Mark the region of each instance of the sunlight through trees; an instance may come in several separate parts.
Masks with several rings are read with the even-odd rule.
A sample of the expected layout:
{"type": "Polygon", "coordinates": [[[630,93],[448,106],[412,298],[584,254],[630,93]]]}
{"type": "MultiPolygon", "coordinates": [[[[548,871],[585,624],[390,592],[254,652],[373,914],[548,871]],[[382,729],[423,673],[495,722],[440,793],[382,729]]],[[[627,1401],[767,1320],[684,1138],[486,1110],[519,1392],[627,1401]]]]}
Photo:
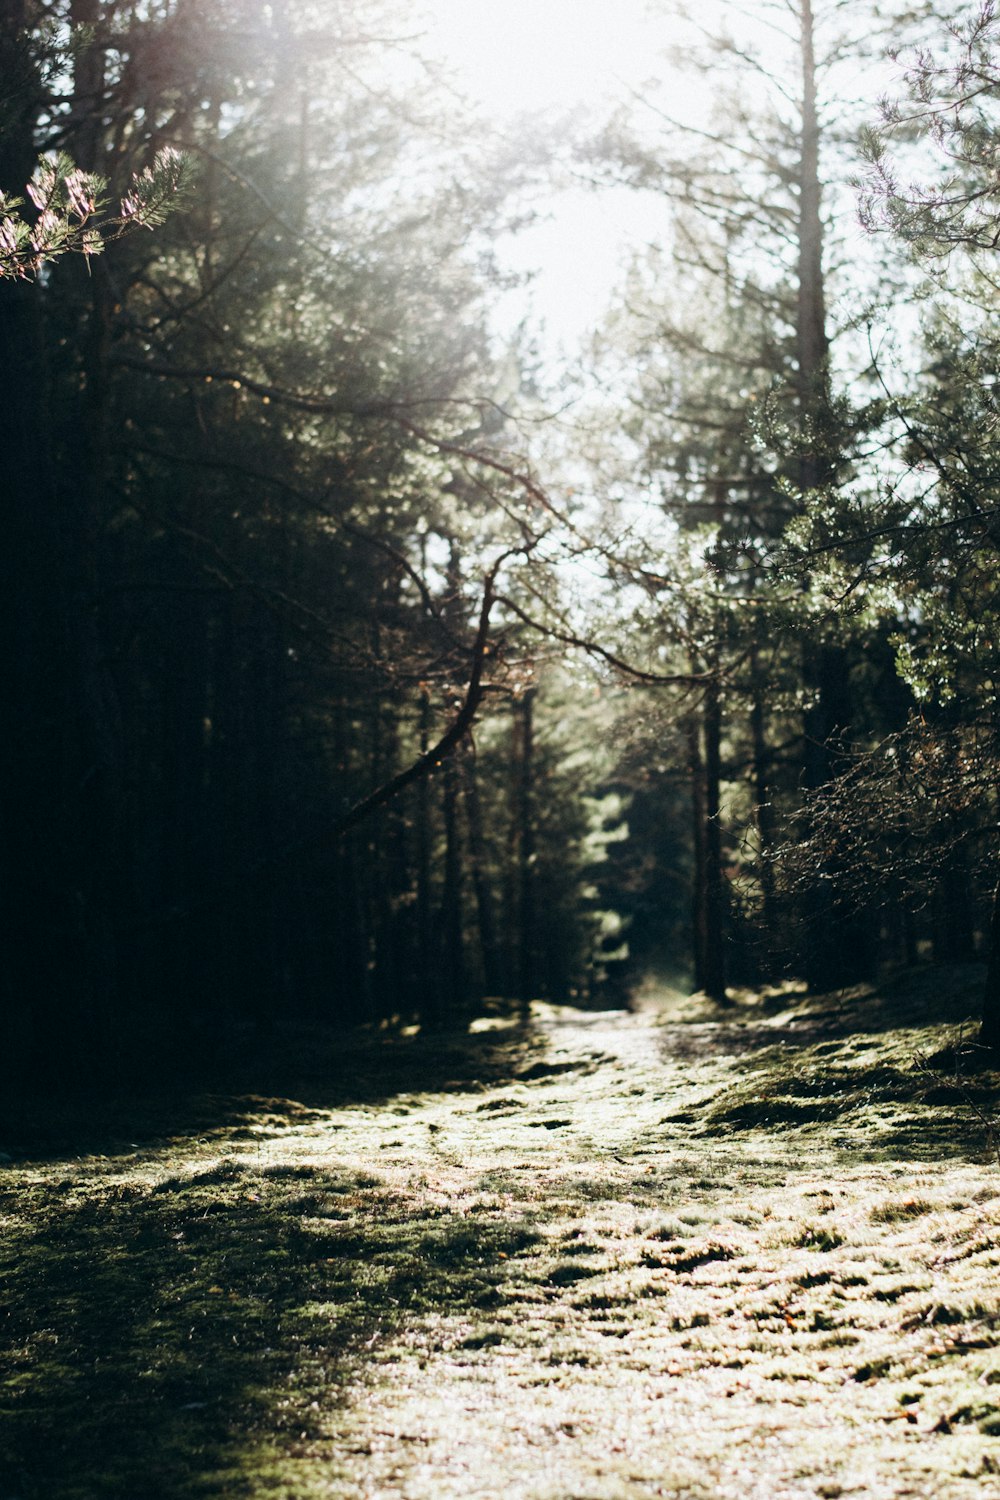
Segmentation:
{"type": "MultiPolygon", "coordinates": [[[[948,25],[903,10],[865,25],[818,1],[678,17],[662,6],[628,17],[611,45],[602,7],[541,17],[514,7],[503,24],[433,6],[422,20],[387,0],[268,7],[242,0],[152,5],[9,1],[0,18],[7,87],[0,139],[0,321],[12,390],[4,416],[8,512],[3,591],[11,647],[4,679],[5,991],[14,1072],[127,1078],[148,1059],[212,1057],[233,1030],[306,1015],[340,1026],[465,1026],[487,997],[621,1003],[651,966],[724,1002],[732,986],[799,974],[817,988],[849,984],[916,957],[987,957],[995,876],[994,390],[996,22],[991,8],[948,25]],[[530,321],[512,324],[517,238],[586,193],[596,219],[634,201],[645,230],[586,345],[568,362],[530,321]],[[495,85],[521,57],[522,97],[490,95],[482,49],[496,52],[495,85]]],[[[993,970],[983,1039],[995,1045],[1000,1004],[993,970]]]]}

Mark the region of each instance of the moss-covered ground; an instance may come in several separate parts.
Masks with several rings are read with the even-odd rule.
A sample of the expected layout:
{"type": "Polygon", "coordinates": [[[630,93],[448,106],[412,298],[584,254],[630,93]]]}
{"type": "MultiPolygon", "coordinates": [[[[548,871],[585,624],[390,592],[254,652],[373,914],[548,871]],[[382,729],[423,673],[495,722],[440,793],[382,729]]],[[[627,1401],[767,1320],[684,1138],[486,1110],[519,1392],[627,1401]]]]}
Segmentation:
{"type": "Polygon", "coordinates": [[[235,1071],[229,1093],[20,1109],[0,1132],[2,1390],[0,1394],[0,1500],[193,1500],[197,1497],[298,1500],[615,1500],[619,1497],[1000,1497],[1000,1168],[993,1128],[1000,1081],[965,1044],[978,975],[927,970],[877,992],[808,998],[792,990],[745,997],[727,1011],[650,991],[634,1014],[537,1010],[529,1030],[497,1020],[464,1038],[356,1042],[346,1053],[318,1035],[259,1074],[235,1071]]]}

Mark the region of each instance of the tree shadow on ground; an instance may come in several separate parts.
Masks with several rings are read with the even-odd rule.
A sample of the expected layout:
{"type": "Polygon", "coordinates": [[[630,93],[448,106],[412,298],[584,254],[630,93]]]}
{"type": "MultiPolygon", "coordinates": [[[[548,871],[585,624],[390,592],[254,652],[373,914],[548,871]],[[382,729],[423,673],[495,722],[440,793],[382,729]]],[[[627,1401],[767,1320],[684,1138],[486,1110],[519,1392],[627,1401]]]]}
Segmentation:
{"type": "Polygon", "coordinates": [[[88,1154],[110,1156],[131,1155],[137,1147],[194,1136],[204,1139],[269,1122],[276,1127],[306,1123],[326,1110],[353,1104],[379,1104],[402,1094],[459,1091],[511,1081],[540,1055],[544,1043],[530,1027],[512,1022],[493,1029],[410,1035],[364,1031],[345,1034],[323,1026],[286,1026],[265,1036],[234,1034],[228,1047],[161,1081],[145,1076],[116,1088],[83,1080],[75,1087],[12,1089],[0,1101],[0,1156],[20,1162],[67,1159],[88,1154]]]}
{"type": "Polygon", "coordinates": [[[530,1227],[495,1213],[469,1221],[445,1210],[409,1203],[365,1175],[298,1167],[256,1171],[229,1165],[148,1186],[114,1184],[79,1201],[70,1182],[39,1184],[33,1203],[4,1241],[2,1345],[7,1374],[0,1392],[0,1494],[22,1500],[175,1500],[238,1495],[271,1464],[275,1470],[321,1438],[321,1413],[337,1405],[381,1340],[429,1310],[474,1313],[497,1303],[514,1258],[537,1239],[530,1227]]]}

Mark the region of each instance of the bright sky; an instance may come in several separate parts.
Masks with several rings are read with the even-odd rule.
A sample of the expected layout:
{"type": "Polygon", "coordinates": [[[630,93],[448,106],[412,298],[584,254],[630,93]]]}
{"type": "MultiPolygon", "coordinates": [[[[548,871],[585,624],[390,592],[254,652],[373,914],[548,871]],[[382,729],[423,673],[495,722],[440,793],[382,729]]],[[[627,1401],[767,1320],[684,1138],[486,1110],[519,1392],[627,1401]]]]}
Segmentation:
{"type": "Polygon", "coordinates": [[[434,21],[430,37],[456,68],[465,87],[498,117],[553,104],[570,104],[583,100],[599,102],[615,93],[620,77],[635,85],[655,67],[655,46],[665,40],[663,21],[653,22],[647,18],[645,0],[425,0],[434,21]]]}
{"type": "MultiPolygon", "coordinates": [[[[645,0],[424,0],[431,22],[425,45],[449,62],[459,86],[502,126],[516,114],[588,104],[598,122],[612,104],[662,69],[656,53],[672,40],[664,20],[650,20],[645,0]]],[[[507,254],[511,269],[536,272],[526,302],[533,320],[544,319],[550,343],[572,349],[601,318],[630,251],[657,231],[649,203],[636,194],[595,195],[582,189],[558,194],[542,222],[520,235],[507,254]]]]}
{"type": "MultiPolygon", "coordinates": [[[[449,63],[459,88],[474,99],[501,130],[515,115],[586,104],[599,124],[618,99],[635,104],[645,96],[674,119],[704,122],[712,88],[710,79],[694,71],[686,76],[665,61],[664,51],[684,39],[683,23],[667,4],[650,4],[648,0],[420,0],[420,9],[429,19],[424,46],[449,63]]],[[[549,349],[572,352],[601,320],[632,252],[665,232],[665,209],[653,196],[624,191],[594,193],[579,189],[554,194],[544,221],[521,235],[505,253],[511,269],[535,272],[527,299],[522,295],[519,310],[545,322],[549,349]]],[[[715,0],[701,0],[694,13],[710,33],[724,16],[724,27],[736,24],[742,37],[776,59],[784,45],[775,28],[775,17],[783,32],[796,29],[786,14],[760,0],[720,7],[715,0]]],[[[511,315],[517,317],[518,298],[512,298],[511,315]]],[[[656,117],[645,114],[646,126],[656,117]]]]}

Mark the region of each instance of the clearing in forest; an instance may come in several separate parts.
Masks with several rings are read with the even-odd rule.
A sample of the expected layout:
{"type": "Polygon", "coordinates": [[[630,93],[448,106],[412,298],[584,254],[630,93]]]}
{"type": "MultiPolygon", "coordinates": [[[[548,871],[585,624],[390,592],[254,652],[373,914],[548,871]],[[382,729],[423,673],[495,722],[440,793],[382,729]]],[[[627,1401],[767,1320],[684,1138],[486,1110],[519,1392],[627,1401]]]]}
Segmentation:
{"type": "Polygon", "coordinates": [[[538,1009],[529,1029],[497,1018],[460,1039],[357,1043],[334,1059],[314,1039],[310,1064],[269,1096],[250,1092],[105,1110],[103,1117],[48,1119],[42,1151],[37,1122],[9,1127],[2,1175],[4,1380],[0,1402],[0,1500],[191,1500],[195,1497],[301,1500],[614,1500],[618,1498],[1000,1497],[1000,1173],[991,1126],[999,1076],[980,1070],[958,1079],[932,1057],[959,1040],[958,1016],[975,1006],[975,972],[914,975],[883,991],[809,999],[793,991],[747,998],[729,1011],[653,995],[633,1014],[538,1009]]]}

